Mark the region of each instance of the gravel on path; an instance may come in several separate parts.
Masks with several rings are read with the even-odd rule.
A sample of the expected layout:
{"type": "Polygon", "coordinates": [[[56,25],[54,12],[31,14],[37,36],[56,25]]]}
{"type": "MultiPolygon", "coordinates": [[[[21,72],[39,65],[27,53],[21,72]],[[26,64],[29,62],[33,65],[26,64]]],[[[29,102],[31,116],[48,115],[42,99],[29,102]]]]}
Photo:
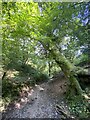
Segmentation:
{"type": "MultiPolygon", "coordinates": [[[[44,83],[40,85],[36,85],[33,89],[32,92],[33,93],[28,96],[28,100],[26,99],[27,102],[22,104],[17,108],[15,108],[15,106],[11,108],[7,111],[6,112],[3,116],[3,120],[5,120],[7,118],[59,118],[62,116],[56,112],[55,104],[56,105],[58,103],[60,103],[64,105],[64,103],[61,95],[61,98],[60,95],[58,93],[54,93],[55,89],[56,91],[55,84],[53,85],[52,83],[51,85],[47,83],[44,83]]],[[[57,86],[56,86],[58,89],[59,84],[57,83],[56,82],[57,86]]]]}

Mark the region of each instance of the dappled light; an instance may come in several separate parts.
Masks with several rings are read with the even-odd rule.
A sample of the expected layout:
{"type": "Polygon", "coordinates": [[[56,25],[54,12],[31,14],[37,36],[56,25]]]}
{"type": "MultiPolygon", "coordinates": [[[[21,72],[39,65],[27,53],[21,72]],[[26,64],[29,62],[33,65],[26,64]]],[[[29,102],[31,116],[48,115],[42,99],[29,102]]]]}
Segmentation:
{"type": "Polygon", "coordinates": [[[61,120],[65,120],[69,119],[78,120],[86,119],[90,118],[90,57],[90,34],[89,36],[90,28],[90,2],[45,2],[2,2],[2,22],[1,24],[2,28],[1,32],[2,36],[2,64],[0,70],[0,75],[2,80],[0,86],[0,90],[2,87],[2,100],[0,96],[0,107],[1,105],[0,111],[2,114],[2,119],[6,119],[13,118],[11,119],[28,118],[57,118],[61,120]]]}

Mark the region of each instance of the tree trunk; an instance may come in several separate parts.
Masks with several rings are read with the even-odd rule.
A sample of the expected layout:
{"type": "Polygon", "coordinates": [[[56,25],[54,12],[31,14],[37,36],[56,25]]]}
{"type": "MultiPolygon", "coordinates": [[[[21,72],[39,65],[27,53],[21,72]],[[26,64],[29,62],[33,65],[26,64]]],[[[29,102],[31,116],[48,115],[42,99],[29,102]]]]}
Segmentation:
{"type": "Polygon", "coordinates": [[[60,51],[56,48],[54,44],[51,44],[51,47],[50,44],[48,48],[48,45],[47,47],[45,43],[40,40],[41,43],[46,50],[48,50],[50,55],[56,62],[60,67],[65,75],[67,79],[69,79],[70,82],[77,91],[78,94],[82,96],[83,94],[82,88],[81,87],[78,81],[75,76],[76,75],[77,75],[76,71],[73,70],[77,68],[76,67],[68,61],[62,53],[60,53],[60,51]]]}
{"type": "Polygon", "coordinates": [[[49,78],[51,74],[50,64],[50,60],[48,63],[49,73],[49,78]]]}
{"type": "Polygon", "coordinates": [[[6,71],[3,73],[2,80],[5,78],[7,72],[6,71]]]}
{"type": "Polygon", "coordinates": [[[49,77],[51,77],[51,75],[52,63],[51,61],[48,62],[49,72],[49,77]]]}
{"type": "Polygon", "coordinates": [[[65,57],[66,56],[64,56],[59,52],[56,51],[58,50],[53,50],[53,48],[51,51],[51,55],[56,62],[61,68],[65,75],[68,80],[69,78],[69,80],[71,84],[72,86],[73,84],[73,87],[78,91],[76,92],[80,95],[82,95],[83,91],[82,93],[82,89],[78,81],[74,75],[76,75],[76,74],[75,70],[73,73],[73,69],[75,69],[75,66],[70,63],[65,57]]]}

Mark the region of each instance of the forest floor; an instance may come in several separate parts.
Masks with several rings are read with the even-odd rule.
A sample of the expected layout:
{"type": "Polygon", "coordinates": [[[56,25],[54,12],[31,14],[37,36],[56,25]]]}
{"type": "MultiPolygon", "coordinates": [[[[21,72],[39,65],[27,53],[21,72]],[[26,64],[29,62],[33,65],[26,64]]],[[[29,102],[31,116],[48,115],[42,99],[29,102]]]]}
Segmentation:
{"type": "Polygon", "coordinates": [[[58,104],[62,106],[64,106],[64,107],[67,111],[68,113],[68,108],[64,100],[64,93],[66,92],[67,84],[66,80],[62,79],[58,79],[58,81],[56,78],[56,80],[49,82],[46,83],[46,82],[42,84],[36,85],[31,89],[30,90],[27,95],[28,96],[23,96],[22,94],[22,97],[18,98],[18,100],[14,102],[10,105],[9,106],[6,111],[7,112],[3,113],[3,120],[5,120],[7,118],[61,118],[62,116],[62,115],[57,113],[56,108],[55,109],[56,104],[58,104]]]}

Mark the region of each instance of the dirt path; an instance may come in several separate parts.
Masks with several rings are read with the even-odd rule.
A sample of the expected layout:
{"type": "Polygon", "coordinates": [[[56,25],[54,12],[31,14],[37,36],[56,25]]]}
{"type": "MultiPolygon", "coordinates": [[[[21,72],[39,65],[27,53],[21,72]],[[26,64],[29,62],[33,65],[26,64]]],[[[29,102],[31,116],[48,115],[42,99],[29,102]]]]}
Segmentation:
{"type": "Polygon", "coordinates": [[[23,102],[19,104],[20,103],[16,103],[17,108],[14,107],[16,106],[14,106],[10,108],[9,109],[5,114],[3,118],[3,119],[8,118],[59,118],[62,116],[60,115],[56,112],[55,105],[58,104],[58,103],[63,105],[64,107],[65,105],[63,101],[63,96],[62,98],[64,91],[65,93],[65,88],[63,87],[66,87],[64,82],[60,81],[55,81],[57,82],[52,83],[54,82],[48,83],[44,83],[40,85],[37,85],[33,88],[31,92],[33,92],[28,96],[27,100],[26,97],[23,102]]]}

